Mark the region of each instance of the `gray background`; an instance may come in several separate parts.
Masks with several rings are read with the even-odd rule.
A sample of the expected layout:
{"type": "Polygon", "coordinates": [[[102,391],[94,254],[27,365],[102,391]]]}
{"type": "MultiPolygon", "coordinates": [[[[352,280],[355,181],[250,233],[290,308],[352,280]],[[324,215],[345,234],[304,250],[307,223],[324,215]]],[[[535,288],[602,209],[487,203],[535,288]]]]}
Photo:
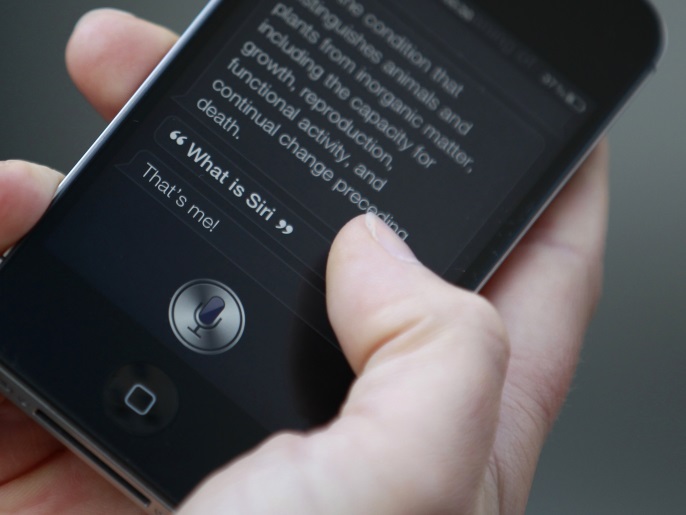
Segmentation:
{"type": "MultiPolygon", "coordinates": [[[[669,27],[670,47],[657,75],[645,88],[610,134],[613,143],[612,204],[605,295],[589,334],[574,389],[545,450],[532,492],[528,514],[686,514],[686,345],[682,344],[686,333],[686,210],[682,198],[686,193],[686,99],[686,2],[682,0],[655,0],[669,27]]],[[[99,6],[95,0],[0,0],[0,159],[15,158],[29,159],[67,171],[105,126],[71,86],[63,66],[63,49],[74,22],[88,9],[99,6]]],[[[200,8],[203,0],[111,0],[108,5],[127,9],[180,31],[200,8]]]]}

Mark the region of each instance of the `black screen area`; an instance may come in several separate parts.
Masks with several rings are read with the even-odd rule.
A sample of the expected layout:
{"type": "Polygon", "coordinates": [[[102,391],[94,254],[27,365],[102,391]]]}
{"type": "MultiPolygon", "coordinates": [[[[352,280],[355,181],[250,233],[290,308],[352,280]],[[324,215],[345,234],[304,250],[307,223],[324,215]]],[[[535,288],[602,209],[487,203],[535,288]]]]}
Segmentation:
{"type": "MultiPolygon", "coordinates": [[[[412,246],[422,261],[442,275],[464,259],[463,252],[476,236],[495,227],[489,220],[502,217],[520,191],[542,173],[567,137],[591,111],[594,104],[577,91],[572,102],[543,90],[536,74],[554,75],[529,52],[519,49],[522,66],[481,41],[475,28],[443,2],[404,2],[391,9],[386,2],[331,2],[326,4],[304,1],[244,3],[218,26],[215,34],[177,74],[177,79],[136,117],[132,134],[109,152],[98,173],[47,239],[47,249],[202,373],[269,429],[309,424],[295,409],[290,347],[283,342],[296,341],[300,325],[316,332],[330,352],[339,352],[324,312],[324,274],[327,251],[337,230],[357,214],[374,213],[412,246]],[[229,287],[243,308],[241,341],[225,352],[199,352],[189,341],[203,336],[186,331],[194,319],[174,324],[171,302],[177,291],[195,280],[216,281],[229,287]],[[254,397],[270,397],[255,406],[254,397]]],[[[198,300],[199,314],[215,294],[198,300]]]]}
{"type": "MultiPolygon", "coordinates": [[[[3,266],[0,300],[1,362],[28,383],[166,499],[177,504],[202,476],[269,432],[312,427],[333,417],[353,378],[326,318],[323,277],[328,250],[337,231],[350,219],[366,212],[378,217],[407,242],[426,265],[460,285],[477,287],[568,174],[645,71],[643,66],[617,86],[580,80],[578,63],[554,63],[556,41],[538,49],[498,20],[498,8],[454,0],[409,1],[347,0],[266,0],[215,3],[185,44],[87,157],[40,227],[3,266]],[[155,420],[162,438],[124,435],[102,402],[114,396],[106,381],[120,385],[140,372],[143,379],[121,387],[127,417],[147,417],[158,401],[155,385],[144,380],[161,376],[178,391],[168,402],[175,411],[155,420]],[[181,448],[188,474],[170,474],[174,446],[181,448]],[[215,423],[211,438],[192,422],[215,423]],[[74,370],[79,374],[50,374],[48,370],[74,370]],[[155,441],[164,443],[164,452],[155,452],[155,441]],[[224,436],[238,445],[220,445],[224,436]]],[[[529,23],[535,12],[516,12],[529,23]]]]}

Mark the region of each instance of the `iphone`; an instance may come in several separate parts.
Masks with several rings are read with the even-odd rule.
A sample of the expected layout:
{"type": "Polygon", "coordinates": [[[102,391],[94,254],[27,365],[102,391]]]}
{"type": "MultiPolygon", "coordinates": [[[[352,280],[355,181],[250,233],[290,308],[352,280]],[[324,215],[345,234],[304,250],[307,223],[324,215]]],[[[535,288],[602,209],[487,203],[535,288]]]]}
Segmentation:
{"type": "Polygon", "coordinates": [[[311,429],[335,416],[353,377],[326,317],[324,272],[328,248],[338,230],[355,215],[372,212],[409,245],[424,264],[456,285],[478,290],[568,179],[654,67],[662,48],[662,28],[652,7],[642,0],[552,2],[548,0],[220,0],[210,2],[172,51],[67,178],[45,217],[0,266],[0,393],[16,403],[152,513],[170,513],[206,475],[277,431],[311,429]]]}

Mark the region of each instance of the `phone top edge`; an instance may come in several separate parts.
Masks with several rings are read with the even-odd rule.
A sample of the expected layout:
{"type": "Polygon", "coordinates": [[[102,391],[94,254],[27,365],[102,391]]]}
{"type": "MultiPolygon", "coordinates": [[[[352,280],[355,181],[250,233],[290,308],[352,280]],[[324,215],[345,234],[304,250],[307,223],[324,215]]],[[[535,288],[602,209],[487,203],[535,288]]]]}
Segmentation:
{"type": "Polygon", "coordinates": [[[607,1],[597,2],[585,0],[561,5],[543,0],[522,0],[522,2],[510,3],[499,0],[477,0],[472,3],[481,9],[498,24],[510,30],[512,35],[531,49],[584,91],[603,103],[622,94],[622,84],[632,81],[646,68],[655,67],[663,54],[665,45],[665,24],[656,7],[648,0],[607,1]]]}
{"type": "MultiPolygon", "coordinates": [[[[659,14],[651,2],[646,2],[653,12],[656,22],[660,27],[660,46],[656,47],[655,58],[652,65],[639,76],[623,98],[618,101],[616,110],[611,112],[604,123],[582,152],[576,162],[572,165],[551,194],[520,230],[517,235],[498,258],[490,267],[485,268],[485,273],[480,277],[478,271],[474,273],[475,281],[465,281],[464,286],[477,292],[481,291],[498,271],[519,244],[525,237],[576,174],[581,167],[603,138],[608,137],[613,127],[631,106],[633,101],[646,86],[657,71],[659,63],[663,58],[666,51],[667,41],[667,28],[663,18],[659,14]]],[[[469,270],[464,275],[469,276],[469,270]]],[[[478,258],[476,262],[478,267],[478,258]]]]}

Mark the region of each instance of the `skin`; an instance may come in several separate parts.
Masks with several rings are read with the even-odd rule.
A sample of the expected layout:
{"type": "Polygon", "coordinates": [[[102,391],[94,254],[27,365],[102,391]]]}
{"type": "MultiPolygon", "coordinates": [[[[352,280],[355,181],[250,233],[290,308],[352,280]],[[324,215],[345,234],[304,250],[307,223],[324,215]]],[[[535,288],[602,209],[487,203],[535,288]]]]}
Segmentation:
{"type": "MultiPolygon", "coordinates": [[[[327,427],[308,434],[281,434],[212,476],[181,508],[183,514],[239,513],[388,514],[512,514],[523,513],[541,448],[563,403],[575,369],[583,337],[600,292],[607,211],[607,146],[603,141],[479,296],[449,285],[420,265],[407,247],[380,223],[363,217],[353,220],[338,235],[331,250],[327,275],[329,313],[340,342],[358,377],[338,418],[327,427]]],[[[0,396],[0,514],[45,514],[140,513],[136,507],[0,396]]],[[[177,37],[172,32],[124,13],[104,9],[85,16],[76,28],[67,48],[67,66],[78,88],[103,116],[111,119],[177,37]]],[[[28,162],[0,162],[0,252],[10,246],[29,230],[44,211],[62,176],[56,172],[28,162]]]]}

